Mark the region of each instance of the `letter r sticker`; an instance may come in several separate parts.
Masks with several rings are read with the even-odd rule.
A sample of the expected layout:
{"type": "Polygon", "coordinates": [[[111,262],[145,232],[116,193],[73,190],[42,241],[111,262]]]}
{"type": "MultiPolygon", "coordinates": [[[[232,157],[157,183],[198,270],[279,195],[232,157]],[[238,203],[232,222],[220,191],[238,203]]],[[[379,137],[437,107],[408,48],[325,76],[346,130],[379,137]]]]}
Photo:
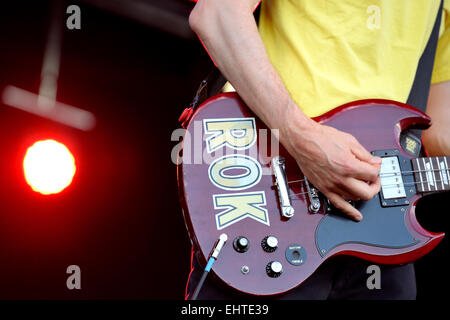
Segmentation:
{"type": "Polygon", "coordinates": [[[203,122],[205,134],[213,134],[206,139],[206,144],[208,153],[211,153],[225,145],[236,150],[244,150],[250,148],[255,143],[257,134],[256,133],[255,118],[227,118],[225,119],[204,119],[203,122]]]}
{"type": "Polygon", "coordinates": [[[265,194],[262,190],[258,192],[254,192],[230,194],[213,195],[214,205],[214,209],[227,209],[215,215],[216,217],[216,225],[218,230],[225,228],[243,219],[248,217],[266,225],[270,226],[270,224],[267,209],[263,208],[266,204],[265,194]]]}

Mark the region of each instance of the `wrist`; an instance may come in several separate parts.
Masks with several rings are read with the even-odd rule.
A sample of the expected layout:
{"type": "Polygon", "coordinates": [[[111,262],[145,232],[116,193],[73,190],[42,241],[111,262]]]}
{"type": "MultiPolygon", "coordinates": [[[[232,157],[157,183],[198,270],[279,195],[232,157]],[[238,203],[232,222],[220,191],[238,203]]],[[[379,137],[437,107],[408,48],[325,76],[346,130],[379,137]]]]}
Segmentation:
{"type": "Polygon", "coordinates": [[[318,123],[313,120],[306,115],[298,106],[295,102],[291,102],[288,106],[284,115],[284,120],[279,128],[280,132],[280,142],[288,149],[289,153],[293,148],[298,149],[302,145],[301,141],[303,140],[302,137],[306,137],[306,135],[314,134],[318,129],[318,123]]]}

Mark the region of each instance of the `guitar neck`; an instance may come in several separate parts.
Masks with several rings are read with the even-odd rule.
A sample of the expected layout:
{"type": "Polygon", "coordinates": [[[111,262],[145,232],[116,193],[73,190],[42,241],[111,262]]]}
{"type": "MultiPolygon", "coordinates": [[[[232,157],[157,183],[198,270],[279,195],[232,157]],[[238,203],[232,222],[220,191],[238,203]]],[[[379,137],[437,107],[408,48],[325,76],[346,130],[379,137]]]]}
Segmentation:
{"type": "Polygon", "coordinates": [[[425,157],[413,159],[411,160],[417,192],[420,193],[428,193],[446,191],[450,191],[450,173],[449,169],[450,160],[450,156],[441,156],[439,157],[425,157]]]}

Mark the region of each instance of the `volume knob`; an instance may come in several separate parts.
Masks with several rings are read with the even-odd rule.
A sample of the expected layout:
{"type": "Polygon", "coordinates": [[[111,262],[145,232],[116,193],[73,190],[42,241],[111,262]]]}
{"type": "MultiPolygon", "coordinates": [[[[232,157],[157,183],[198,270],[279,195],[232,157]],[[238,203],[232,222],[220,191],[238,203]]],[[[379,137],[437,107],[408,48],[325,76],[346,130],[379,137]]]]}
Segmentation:
{"type": "Polygon", "coordinates": [[[266,272],[269,277],[275,278],[280,276],[283,272],[283,268],[281,263],[277,261],[270,261],[266,266],[266,272]]]}
{"type": "Polygon", "coordinates": [[[274,252],[278,247],[278,239],[274,236],[267,236],[261,241],[261,245],[264,251],[269,252],[274,252]]]}
{"type": "Polygon", "coordinates": [[[236,251],[241,253],[246,252],[249,248],[249,241],[246,237],[242,236],[238,236],[240,237],[236,237],[233,242],[233,246],[236,251]]]}

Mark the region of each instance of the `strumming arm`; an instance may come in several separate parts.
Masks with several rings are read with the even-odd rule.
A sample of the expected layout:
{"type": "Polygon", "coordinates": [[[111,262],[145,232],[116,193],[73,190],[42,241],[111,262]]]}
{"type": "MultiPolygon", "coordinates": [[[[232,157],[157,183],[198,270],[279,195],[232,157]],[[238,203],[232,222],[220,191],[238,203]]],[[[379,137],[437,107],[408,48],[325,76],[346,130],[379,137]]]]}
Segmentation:
{"type": "Polygon", "coordinates": [[[359,221],[362,217],[359,212],[344,200],[343,196],[353,199],[361,199],[368,200],[375,196],[380,187],[378,175],[381,159],[375,158],[357,142],[353,136],[330,127],[318,124],[307,116],[292,99],[277,72],[270,61],[253,16],[253,11],[259,0],[199,0],[190,15],[189,22],[192,28],[197,34],[215,63],[248,106],[270,129],[278,129],[280,142],[295,159],[305,175],[336,207],[359,221]]]}
{"type": "Polygon", "coordinates": [[[281,128],[285,122],[284,118],[289,109],[295,110],[298,115],[300,128],[308,129],[311,125],[310,119],[302,112],[297,111],[298,107],[294,103],[276,71],[270,62],[258,32],[256,23],[253,16],[253,10],[259,1],[255,0],[199,0],[191,14],[189,20],[191,27],[197,34],[220,70],[250,108],[271,128],[281,128]]]}

